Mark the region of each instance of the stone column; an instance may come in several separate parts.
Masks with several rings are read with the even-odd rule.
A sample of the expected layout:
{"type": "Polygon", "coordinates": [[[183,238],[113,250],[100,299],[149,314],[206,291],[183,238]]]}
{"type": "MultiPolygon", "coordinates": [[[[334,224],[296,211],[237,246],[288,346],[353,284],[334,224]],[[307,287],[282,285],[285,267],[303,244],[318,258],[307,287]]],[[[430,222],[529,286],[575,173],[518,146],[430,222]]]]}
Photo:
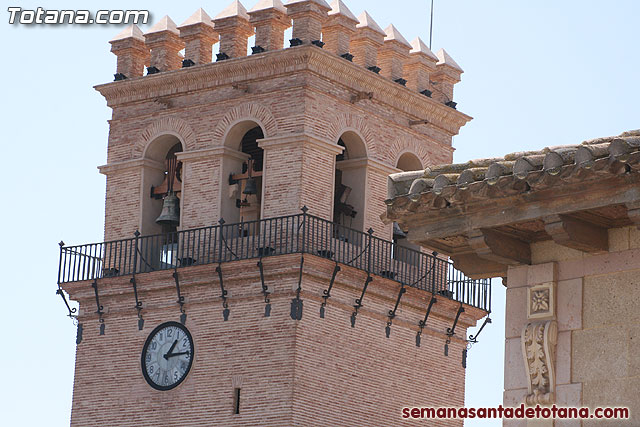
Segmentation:
{"type": "Polygon", "coordinates": [[[239,197],[236,186],[229,185],[229,175],[241,172],[241,163],[247,159],[248,155],[226,147],[217,147],[200,150],[177,153],[177,159],[183,163],[183,183],[181,215],[182,219],[181,229],[186,229],[216,225],[220,218],[224,218],[227,223],[233,223],[238,222],[239,218],[235,199],[239,197]]]}
{"type": "Polygon", "coordinates": [[[117,56],[117,67],[115,80],[121,80],[127,78],[142,76],[144,72],[144,68],[148,63],[150,56],[149,48],[145,46],[143,32],[135,25],[131,25],[117,35],[110,41],[111,47],[111,52],[117,56]]]}
{"type": "Polygon", "coordinates": [[[380,212],[384,212],[387,184],[387,178],[390,174],[397,173],[398,169],[373,159],[367,159],[366,170],[367,175],[366,182],[366,215],[364,225],[364,230],[371,228],[375,231],[375,236],[388,240],[392,240],[392,230],[393,224],[384,225],[380,217],[380,212]]]}
{"type": "Polygon", "coordinates": [[[166,15],[144,35],[145,43],[151,49],[150,72],[167,71],[181,68],[182,58],[179,52],[185,47],[184,42],[180,39],[176,24],[166,15]]]}
{"type": "Polygon", "coordinates": [[[248,13],[250,17],[250,23],[255,26],[255,34],[256,32],[255,45],[253,48],[253,53],[259,53],[264,50],[269,51],[284,49],[284,31],[291,26],[291,21],[287,14],[286,8],[283,5],[280,0],[262,0],[251,9],[248,13]]]}
{"type": "Polygon", "coordinates": [[[264,149],[263,192],[262,218],[266,218],[300,213],[300,208],[305,205],[309,208],[309,213],[328,220],[332,220],[335,164],[335,156],[343,151],[343,147],[315,136],[304,134],[290,134],[261,139],[258,145],[264,149]]]}
{"type": "Polygon", "coordinates": [[[150,186],[158,183],[153,182],[153,177],[163,173],[165,169],[164,164],[148,159],[135,159],[99,166],[99,172],[107,176],[106,195],[106,204],[109,208],[105,213],[105,229],[104,237],[106,241],[131,238],[136,230],[149,234],[154,234],[157,230],[152,226],[155,224],[152,212],[158,213],[162,203],[150,198],[150,186]],[[143,227],[149,218],[151,218],[151,228],[143,227]]]}
{"type": "MultiPolygon", "coordinates": [[[[193,61],[194,64],[203,64],[210,63],[212,59],[212,45],[218,42],[219,38],[218,33],[214,30],[212,21],[208,14],[201,8],[178,27],[180,38],[185,42],[185,61],[193,61]]],[[[192,65],[188,62],[182,65],[187,66],[192,65]]]]}

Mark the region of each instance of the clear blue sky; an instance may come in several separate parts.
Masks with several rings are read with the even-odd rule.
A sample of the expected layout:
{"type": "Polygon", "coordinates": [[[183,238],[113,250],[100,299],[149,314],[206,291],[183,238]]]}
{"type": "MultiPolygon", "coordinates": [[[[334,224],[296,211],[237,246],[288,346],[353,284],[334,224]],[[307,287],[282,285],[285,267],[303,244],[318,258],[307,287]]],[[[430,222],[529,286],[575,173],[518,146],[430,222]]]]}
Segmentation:
{"type": "MultiPolygon", "coordinates": [[[[110,110],[92,85],[112,81],[116,59],[109,51],[108,40],[122,29],[116,26],[9,26],[7,9],[0,11],[0,33],[3,49],[0,71],[2,124],[0,134],[4,160],[0,169],[3,186],[2,223],[6,228],[2,253],[2,296],[0,314],[5,329],[0,363],[4,385],[0,394],[0,411],[5,426],[64,426],[69,424],[75,349],[75,327],[65,315],[64,303],[55,295],[58,249],[57,242],[78,243],[102,240],[105,180],[95,167],[105,163],[110,110]]],[[[637,20],[640,16],[640,1],[520,1],[436,0],[433,49],[444,47],[466,72],[454,95],[460,110],[475,118],[454,138],[455,161],[503,155],[509,152],[580,142],[589,138],[616,134],[639,127],[637,101],[640,97],[637,20]]],[[[481,336],[481,342],[470,350],[467,383],[467,406],[498,405],[502,397],[504,291],[499,280],[494,282],[494,321],[481,336]]],[[[346,0],[348,7],[357,15],[365,8],[383,28],[392,22],[409,41],[417,35],[428,41],[429,0],[385,2],[346,0]]],[[[91,2],[92,9],[150,9],[154,22],[168,13],[178,25],[201,6],[213,17],[226,6],[227,1],[183,1],[91,2]]],[[[85,9],[87,2],[14,2],[6,6],[85,9]]],[[[466,425],[500,425],[496,422],[466,425]]]]}

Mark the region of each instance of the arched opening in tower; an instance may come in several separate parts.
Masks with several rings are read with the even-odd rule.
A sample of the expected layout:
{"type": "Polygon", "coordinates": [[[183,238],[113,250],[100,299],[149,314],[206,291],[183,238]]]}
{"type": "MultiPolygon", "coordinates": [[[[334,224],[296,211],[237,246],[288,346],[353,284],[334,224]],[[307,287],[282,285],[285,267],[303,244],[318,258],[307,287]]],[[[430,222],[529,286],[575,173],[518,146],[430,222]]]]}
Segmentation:
{"type": "Polygon", "coordinates": [[[258,146],[258,140],[264,138],[262,130],[258,125],[245,133],[241,140],[240,146],[241,152],[247,154],[249,157],[242,167],[242,171],[243,179],[239,179],[239,200],[238,204],[240,221],[243,222],[260,220],[261,216],[262,194],[262,178],[264,154],[263,149],[258,146]]]}
{"type": "Polygon", "coordinates": [[[176,153],[181,152],[182,148],[181,143],[176,143],[166,154],[164,163],[165,167],[163,180],[160,185],[151,187],[151,197],[157,199],[163,199],[162,207],[158,216],[155,220],[156,224],[160,225],[162,234],[175,232],[180,224],[180,199],[182,192],[182,163],[177,160],[176,153]]]}
{"type": "Polygon", "coordinates": [[[151,142],[147,148],[143,157],[149,161],[143,167],[143,183],[142,212],[140,231],[143,236],[158,235],[154,237],[140,240],[137,250],[138,262],[141,268],[149,271],[175,265],[178,261],[177,257],[178,249],[178,236],[177,231],[181,223],[181,204],[183,185],[182,163],[177,159],[177,154],[183,151],[183,146],[180,140],[173,135],[162,135],[151,142]]]}
{"type": "MultiPolygon", "coordinates": [[[[338,145],[344,147],[344,151],[336,156],[333,213],[333,222],[363,232],[366,207],[365,191],[366,185],[367,163],[366,150],[363,142],[358,135],[353,132],[346,132],[338,139],[338,145]]],[[[345,238],[342,233],[338,232],[338,238],[345,238]]]]}
{"type": "Polygon", "coordinates": [[[140,231],[143,235],[162,234],[175,232],[181,223],[180,201],[182,196],[182,162],[178,161],[176,154],[183,151],[183,146],[179,139],[172,135],[164,135],[155,139],[147,148],[144,157],[153,161],[143,167],[143,186],[142,215],[140,227],[140,231]]]}
{"type": "Polygon", "coordinates": [[[222,162],[223,175],[229,179],[227,190],[222,192],[221,199],[220,214],[227,224],[238,223],[243,223],[243,227],[237,227],[233,234],[237,236],[253,235],[259,233],[259,225],[257,221],[261,219],[263,184],[264,152],[259,145],[259,141],[264,138],[264,131],[255,121],[247,120],[235,124],[228,131],[224,142],[225,150],[222,162]]]}
{"type": "MultiPolygon", "coordinates": [[[[399,261],[411,264],[419,262],[419,258],[415,256],[413,252],[406,250],[408,249],[414,251],[422,251],[422,247],[409,241],[408,241],[406,233],[401,229],[398,223],[394,222],[393,225],[393,241],[394,243],[393,258],[399,261]]],[[[420,170],[424,169],[421,161],[415,154],[408,152],[401,154],[397,162],[396,167],[404,172],[420,170]]]]}

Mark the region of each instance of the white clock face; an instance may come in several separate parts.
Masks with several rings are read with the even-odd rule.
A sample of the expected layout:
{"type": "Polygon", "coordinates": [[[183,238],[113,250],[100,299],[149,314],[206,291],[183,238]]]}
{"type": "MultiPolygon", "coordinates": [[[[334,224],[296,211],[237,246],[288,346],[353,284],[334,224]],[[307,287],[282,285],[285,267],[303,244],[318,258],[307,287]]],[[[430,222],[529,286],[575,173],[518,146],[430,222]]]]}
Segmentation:
{"type": "Polygon", "coordinates": [[[174,388],[182,382],[190,370],[193,360],[194,347],[191,335],[184,325],[177,322],[167,322],[154,329],[147,339],[143,348],[142,357],[142,369],[144,377],[153,388],[160,390],[168,390],[174,388]]]}

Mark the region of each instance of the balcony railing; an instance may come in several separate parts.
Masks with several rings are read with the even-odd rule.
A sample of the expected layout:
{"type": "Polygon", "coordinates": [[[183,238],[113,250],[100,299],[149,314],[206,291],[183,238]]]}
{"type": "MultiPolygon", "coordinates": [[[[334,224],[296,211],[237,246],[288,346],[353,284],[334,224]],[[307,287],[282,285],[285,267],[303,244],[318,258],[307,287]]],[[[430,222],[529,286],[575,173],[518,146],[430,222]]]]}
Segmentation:
{"type": "Polygon", "coordinates": [[[472,280],[453,267],[451,262],[433,255],[403,247],[386,240],[373,236],[372,232],[364,233],[306,213],[231,224],[222,222],[218,225],[158,235],[142,236],[137,235],[133,238],[74,246],[60,246],[58,284],[180,268],[194,265],[213,264],[287,254],[309,253],[389,279],[488,311],[491,305],[490,280],[472,280]]]}

